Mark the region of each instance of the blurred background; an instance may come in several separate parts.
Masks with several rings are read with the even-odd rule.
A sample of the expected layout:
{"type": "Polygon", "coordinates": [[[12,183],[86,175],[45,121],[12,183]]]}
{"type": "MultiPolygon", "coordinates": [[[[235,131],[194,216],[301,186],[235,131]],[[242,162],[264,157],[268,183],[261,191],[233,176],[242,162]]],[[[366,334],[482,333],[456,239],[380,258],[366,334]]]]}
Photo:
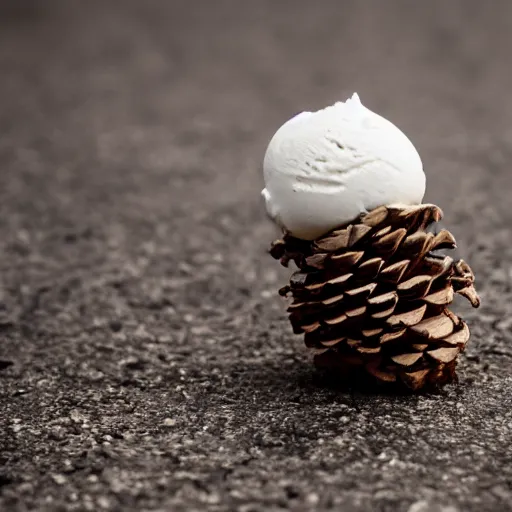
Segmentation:
{"type": "Polygon", "coordinates": [[[7,506],[82,506],[96,509],[211,506],[249,502],[285,507],[289,500],[317,510],[336,505],[371,507],[380,510],[409,510],[416,502],[462,504],[464,510],[505,510],[510,496],[510,468],[493,439],[510,440],[510,430],[503,431],[504,403],[510,404],[509,307],[512,254],[510,241],[512,122],[512,4],[508,1],[310,1],[4,0],[0,2],[0,325],[0,421],[8,434],[0,440],[0,486],[7,506]],[[427,200],[439,204],[477,278],[484,305],[478,312],[467,312],[475,335],[462,372],[465,389],[449,392],[439,413],[437,398],[396,401],[388,397],[361,397],[355,410],[351,397],[316,388],[310,382],[312,371],[298,339],[292,337],[277,290],[289,274],[264,253],[276,233],[265,217],[259,194],[263,185],[261,163],[269,139],[284,121],[301,110],[317,110],[357,91],[365,105],[398,125],[418,147],[427,175],[427,200]],[[407,455],[407,443],[417,442],[400,414],[415,416],[431,429],[421,437],[433,458],[407,455]],[[397,453],[377,458],[393,435],[406,441],[397,453]],[[314,472],[335,452],[330,483],[314,472]],[[453,452],[454,444],[468,445],[486,443],[484,451],[453,452]],[[393,457],[411,460],[412,466],[384,466],[393,457]],[[342,441],[321,447],[308,434],[342,441]],[[442,436],[456,416],[460,421],[451,438],[442,436]],[[295,471],[296,490],[288,490],[289,471],[295,471]],[[442,459],[448,450],[455,473],[442,459]],[[215,479],[223,467],[233,476],[215,479]],[[383,473],[396,477],[396,482],[383,481],[383,473]],[[348,421],[331,423],[333,415],[348,421]]]}

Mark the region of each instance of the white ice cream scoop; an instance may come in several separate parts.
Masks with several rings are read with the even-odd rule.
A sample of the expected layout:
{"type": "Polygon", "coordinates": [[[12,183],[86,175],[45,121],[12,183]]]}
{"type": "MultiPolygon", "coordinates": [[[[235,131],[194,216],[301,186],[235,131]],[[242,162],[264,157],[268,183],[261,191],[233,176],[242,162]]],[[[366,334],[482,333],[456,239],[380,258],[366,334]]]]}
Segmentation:
{"type": "Polygon", "coordinates": [[[279,226],[296,237],[308,240],[312,240],[378,206],[393,204],[421,204],[425,191],[425,177],[421,160],[411,141],[393,124],[362,105],[356,93],[351,98],[316,112],[302,112],[285,123],[274,135],[267,149],[264,160],[265,189],[261,192],[265,199],[268,214],[279,226]]]}

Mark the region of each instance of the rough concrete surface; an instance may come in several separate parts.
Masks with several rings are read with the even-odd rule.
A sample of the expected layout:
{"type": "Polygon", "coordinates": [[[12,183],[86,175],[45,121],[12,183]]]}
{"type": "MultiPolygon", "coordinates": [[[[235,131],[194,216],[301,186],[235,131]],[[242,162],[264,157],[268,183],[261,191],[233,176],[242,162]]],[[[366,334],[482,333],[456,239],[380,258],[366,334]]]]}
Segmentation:
{"type": "Polygon", "coordinates": [[[188,1],[12,1],[0,3],[0,509],[8,511],[250,511],[309,510],[444,512],[512,510],[512,319],[511,157],[512,153],[512,3],[505,1],[188,1]],[[276,232],[265,217],[258,193],[262,186],[261,161],[268,140],[280,123],[301,109],[317,109],[357,90],[365,104],[397,123],[419,147],[428,177],[428,200],[439,203],[464,255],[476,272],[483,305],[478,311],[461,306],[474,335],[459,368],[459,383],[436,394],[418,396],[336,386],[314,370],[300,338],[293,337],[278,290],[289,274],[265,253],[276,232]]]}

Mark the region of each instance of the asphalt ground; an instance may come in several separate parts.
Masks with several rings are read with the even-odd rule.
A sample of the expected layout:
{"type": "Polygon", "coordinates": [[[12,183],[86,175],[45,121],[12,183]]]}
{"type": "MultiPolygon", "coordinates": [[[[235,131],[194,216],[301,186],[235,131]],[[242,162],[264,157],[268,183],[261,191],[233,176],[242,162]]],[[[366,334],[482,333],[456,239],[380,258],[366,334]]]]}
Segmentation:
{"type": "Polygon", "coordinates": [[[250,511],[309,510],[447,512],[512,510],[512,319],[511,157],[512,153],[512,3],[505,1],[201,1],[7,1],[0,6],[0,511],[250,511]],[[269,139],[280,124],[298,111],[318,109],[356,91],[367,106],[395,122],[412,139],[422,156],[428,180],[427,200],[442,206],[461,253],[475,270],[482,308],[457,307],[471,325],[473,337],[459,367],[459,382],[435,394],[413,395],[335,386],[315,371],[299,337],[293,337],[278,290],[289,274],[265,253],[276,232],[265,217],[259,194],[262,187],[261,161],[269,139]]]}

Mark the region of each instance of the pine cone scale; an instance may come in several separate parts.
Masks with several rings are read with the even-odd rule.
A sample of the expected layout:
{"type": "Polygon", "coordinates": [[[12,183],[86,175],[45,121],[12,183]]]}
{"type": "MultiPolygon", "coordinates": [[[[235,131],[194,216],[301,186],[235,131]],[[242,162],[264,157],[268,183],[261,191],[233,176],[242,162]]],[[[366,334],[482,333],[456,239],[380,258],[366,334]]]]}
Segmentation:
{"type": "Polygon", "coordinates": [[[453,287],[446,283],[445,287],[433,292],[428,295],[424,297],[425,302],[432,305],[443,306],[449,304],[453,301],[454,295],[453,287]]]}

